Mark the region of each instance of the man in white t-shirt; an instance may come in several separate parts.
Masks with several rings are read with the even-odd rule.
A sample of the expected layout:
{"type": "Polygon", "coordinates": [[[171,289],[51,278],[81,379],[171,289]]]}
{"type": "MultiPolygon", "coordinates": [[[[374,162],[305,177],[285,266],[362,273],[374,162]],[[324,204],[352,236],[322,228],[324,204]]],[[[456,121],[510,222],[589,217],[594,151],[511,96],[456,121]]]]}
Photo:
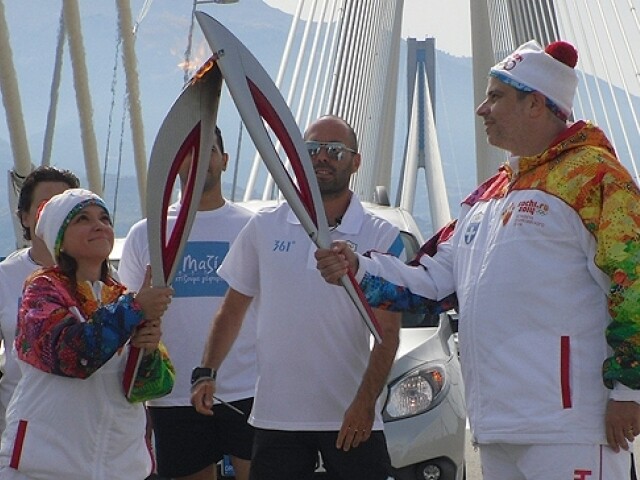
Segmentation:
{"type": "Polygon", "coordinates": [[[5,428],[5,411],[21,375],[19,367],[12,352],[17,320],[17,313],[25,279],[39,267],[53,265],[53,260],[44,242],[34,234],[37,212],[40,205],[53,196],[71,188],[78,188],[79,180],[72,172],[49,166],[41,166],[32,171],[24,180],[18,199],[17,215],[23,230],[23,238],[32,243],[29,247],[15,251],[0,263],[0,339],[4,347],[4,362],[0,370],[2,374],[0,381],[0,436],[5,428]]]}
{"type": "MultiPolygon", "coordinates": [[[[216,465],[225,453],[231,456],[237,480],[247,480],[254,430],[247,422],[253,399],[256,377],[255,338],[255,318],[249,314],[237,342],[219,374],[223,386],[216,396],[244,411],[244,416],[224,405],[216,404],[214,417],[205,417],[194,411],[190,404],[190,377],[192,368],[200,363],[200,355],[210,326],[212,313],[217,310],[228,288],[227,283],[217,275],[216,271],[240,231],[252,216],[249,211],[225,200],[222,194],[221,175],[227,166],[228,156],[224,151],[222,135],[216,126],[216,137],[201,201],[181,260],[172,284],[175,292],[172,303],[163,318],[163,339],[169,351],[176,370],[176,379],[172,393],[160,399],[147,402],[154,431],[159,476],[173,479],[206,480],[216,479],[216,465]]],[[[138,285],[143,277],[149,256],[146,220],[142,220],[132,227],[125,241],[118,271],[120,279],[126,285],[138,285]]],[[[172,229],[181,204],[171,207],[168,217],[168,228],[172,229]]],[[[184,163],[179,173],[183,187],[187,179],[189,162],[184,163]]]]}
{"type": "MultiPolygon", "coordinates": [[[[215,376],[216,369],[226,366],[226,355],[243,325],[244,314],[251,305],[257,306],[258,322],[257,340],[258,380],[250,422],[256,429],[250,479],[255,480],[304,480],[312,477],[320,451],[326,469],[331,477],[347,480],[386,480],[392,473],[384,435],[379,398],[397,350],[400,318],[397,314],[376,311],[382,330],[382,342],[371,349],[371,335],[343,288],[326,284],[315,269],[314,246],[288,205],[284,204],[257,213],[239,235],[218,272],[231,285],[210,331],[201,367],[194,372],[191,400],[198,412],[210,414],[212,395],[224,387],[224,382],[215,376]]],[[[343,119],[333,116],[323,116],[308,127],[305,138],[319,184],[332,238],[346,240],[357,251],[377,250],[399,255],[404,252],[398,229],[366,211],[349,187],[350,176],[357,171],[361,161],[355,132],[343,119]]]]}

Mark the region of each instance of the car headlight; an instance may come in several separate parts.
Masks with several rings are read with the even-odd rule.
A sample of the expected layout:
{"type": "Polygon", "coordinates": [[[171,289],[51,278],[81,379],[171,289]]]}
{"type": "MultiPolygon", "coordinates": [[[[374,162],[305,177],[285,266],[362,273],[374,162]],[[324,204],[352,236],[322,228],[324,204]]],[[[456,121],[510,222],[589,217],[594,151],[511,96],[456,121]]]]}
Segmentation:
{"type": "Polygon", "coordinates": [[[444,395],[444,390],[446,383],[444,365],[425,364],[408,372],[389,385],[389,390],[383,414],[384,421],[392,421],[421,414],[435,407],[444,395]]]}

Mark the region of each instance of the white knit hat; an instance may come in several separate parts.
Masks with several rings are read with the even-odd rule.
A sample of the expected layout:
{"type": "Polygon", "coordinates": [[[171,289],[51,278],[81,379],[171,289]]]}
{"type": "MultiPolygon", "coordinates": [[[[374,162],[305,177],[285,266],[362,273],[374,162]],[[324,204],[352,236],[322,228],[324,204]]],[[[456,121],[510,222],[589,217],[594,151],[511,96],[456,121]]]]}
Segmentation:
{"type": "Polygon", "coordinates": [[[490,69],[490,75],[521,91],[537,91],[549,99],[560,111],[566,119],[571,113],[574,98],[578,82],[578,77],[574,68],[577,61],[577,52],[574,47],[566,42],[554,42],[544,50],[536,41],[532,40],[521,46],[503,60],[490,69]]]}
{"type": "Polygon", "coordinates": [[[89,205],[97,205],[101,207],[108,213],[108,210],[103,200],[96,194],[88,190],[80,188],[69,189],[60,194],[54,196],[40,206],[35,231],[36,235],[42,239],[55,260],[57,260],[60,250],[65,231],[69,223],[82,209],[89,205]]]}

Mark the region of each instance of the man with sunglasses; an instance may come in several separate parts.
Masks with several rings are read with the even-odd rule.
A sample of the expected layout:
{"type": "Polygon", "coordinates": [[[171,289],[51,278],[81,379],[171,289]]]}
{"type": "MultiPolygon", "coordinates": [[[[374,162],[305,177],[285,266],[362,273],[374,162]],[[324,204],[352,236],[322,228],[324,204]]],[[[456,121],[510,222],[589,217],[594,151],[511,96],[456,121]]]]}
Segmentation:
{"type": "MultiPolygon", "coordinates": [[[[250,422],[256,429],[250,479],[306,480],[313,476],[319,452],[330,478],[348,480],[385,480],[391,476],[391,466],[382,427],[380,395],[396,353],[401,318],[396,313],[375,311],[382,328],[382,342],[371,347],[370,333],[344,291],[325,283],[315,268],[314,246],[288,205],[284,203],[256,214],[239,235],[218,272],[231,286],[214,320],[203,357],[202,367],[215,370],[221,365],[241,326],[245,312],[252,303],[257,305],[258,329],[258,379],[250,422]]],[[[354,131],[342,118],[324,115],[308,127],[305,138],[319,184],[332,238],[346,241],[358,252],[374,249],[400,256],[404,252],[398,229],[366,211],[349,187],[350,176],[358,170],[361,160],[354,131]]],[[[209,378],[196,384],[192,390],[192,403],[199,412],[210,415],[211,399],[217,388],[215,379],[209,378]]]]}

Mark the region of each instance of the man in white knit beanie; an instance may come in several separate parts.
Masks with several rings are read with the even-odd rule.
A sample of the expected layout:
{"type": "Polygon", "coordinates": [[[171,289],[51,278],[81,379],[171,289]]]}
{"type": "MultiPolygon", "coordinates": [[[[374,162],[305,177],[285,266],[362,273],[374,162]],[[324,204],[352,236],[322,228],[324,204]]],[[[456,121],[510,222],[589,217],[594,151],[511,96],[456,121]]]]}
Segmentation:
{"type": "Polygon", "coordinates": [[[585,120],[568,124],[577,84],[575,47],[565,42],[556,42],[543,49],[535,41],[527,42],[490,69],[485,99],[476,110],[484,125],[489,143],[510,153],[510,161],[466,199],[453,232],[442,237],[436,253],[422,256],[410,267],[380,254],[356,255],[343,243],[317,253],[318,267],[327,281],[333,282],[351,266],[373,307],[419,311],[456,292],[459,312],[459,343],[472,441],[479,446],[484,480],[539,480],[543,479],[614,480],[629,478],[631,442],[640,432],[640,192],[630,173],[616,159],[614,148],[601,130],[585,120]]]}

